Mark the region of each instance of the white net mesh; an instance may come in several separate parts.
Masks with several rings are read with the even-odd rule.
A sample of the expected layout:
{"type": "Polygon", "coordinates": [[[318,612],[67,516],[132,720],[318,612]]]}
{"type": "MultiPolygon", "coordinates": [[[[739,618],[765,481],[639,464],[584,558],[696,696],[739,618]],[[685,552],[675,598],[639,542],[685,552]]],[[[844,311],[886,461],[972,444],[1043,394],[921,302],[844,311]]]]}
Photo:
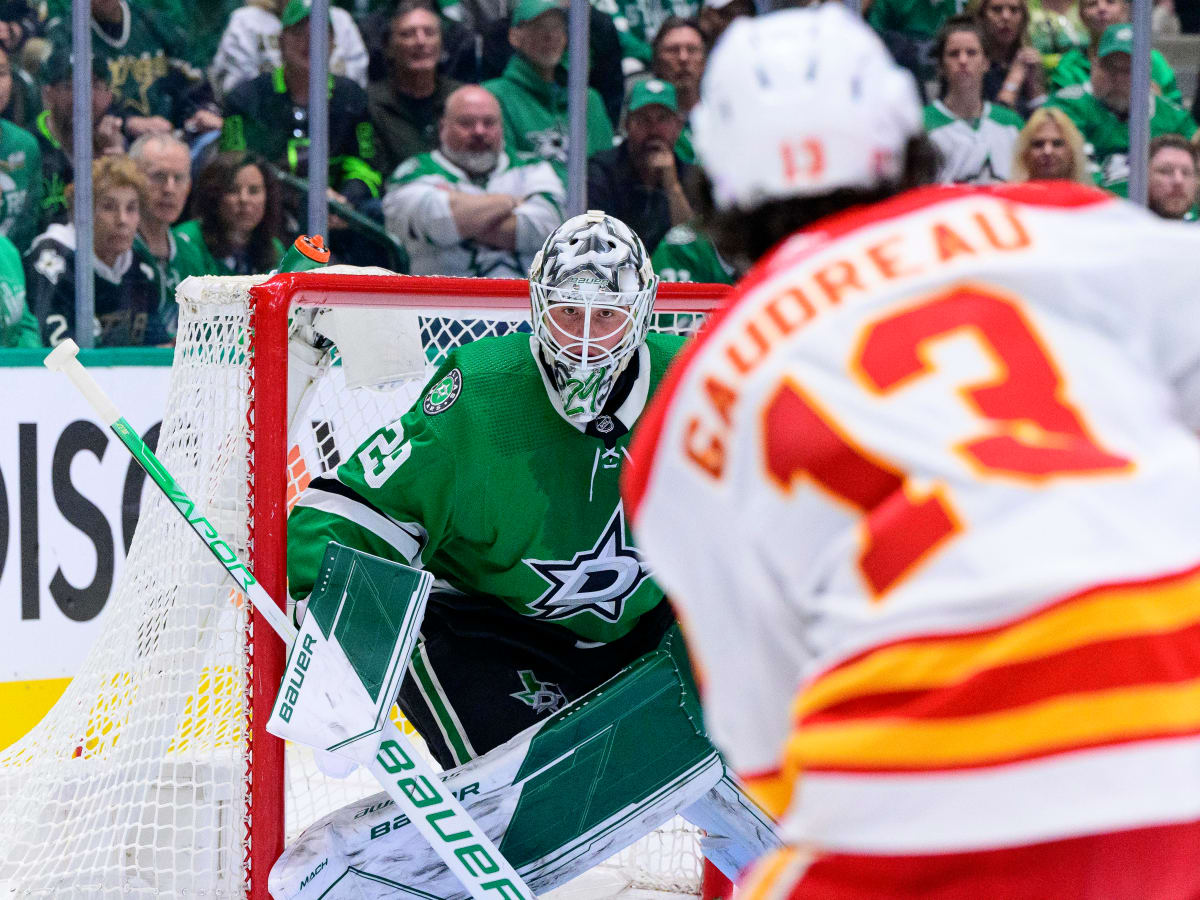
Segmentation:
{"type": "MultiPolygon", "coordinates": [[[[265,897],[265,872],[250,875],[250,849],[264,814],[251,800],[250,788],[284,780],[286,837],[350,800],[378,791],[377,783],[359,772],[343,781],[322,777],[305,749],[288,747],[284,773],[252,763],[250,719],[268,716],[272,696],[253,697],[251,631],[245,602],[161,493],[148,490],[124,572],[106,611],[103,632],[58,704],[34,730],[0,754],[0,888],[35,897],[265,897]]],[[[251,401],[249,287],[262,278],[211,278],[181,296],[180,324],[168,402],[157,449],[158,457],[241,558],[252,558],[250,510],[255,502],[250,451],[256,404],[287,402],[279,393],[251,401]]],[[[375,429],[403,413],[419,393],[420,379],[384,391],[346,388],[341,366],[334,366],[316,383],[289,429],[288,503],[312,477],[337,466],[375,429]]],[[[626,889],[698,894],[702,868],[696,834],[678,819],[601,867],[592,894],[579,885],[563,887],[563,897],[612,897],[626,889]]],[[[529,329],[525,314],[476,296],[455,309],[420,310],[420,338],[430,369],[454,346],[480,337],[529,329]]],[[[689,331],[701,317],[673,311],[669,300],[659,302],[658,329],[689,331]]],[[[354,293],[341,282],[336,299],[353,303],[354,293]]]]}

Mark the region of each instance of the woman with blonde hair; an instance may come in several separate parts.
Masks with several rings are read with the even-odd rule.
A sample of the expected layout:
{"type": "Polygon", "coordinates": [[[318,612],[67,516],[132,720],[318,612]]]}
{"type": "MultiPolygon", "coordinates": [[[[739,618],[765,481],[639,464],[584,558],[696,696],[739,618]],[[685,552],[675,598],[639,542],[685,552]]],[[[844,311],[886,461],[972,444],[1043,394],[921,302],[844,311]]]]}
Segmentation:
{"type": "Polygon", "coordinates": [[[1018,136],[1012,168],[1012,180],[1016,182],[1035,180],[1068,180],[1091,186],[1096,184],[1090,173],[1082,136],[1072,121],[1062,110],[1052,107],[1042,107],[1034,112],[1018,136]]]}
{"type": "MultiPolygon", "coordinates": [[[[34,240],[25,257],[28,304],[39,322],[42,341],[52,347],[68,337],[74,338],[81,327],[93,327],[96,346],[165,345],[173,340],[177,315],[174,299],[160,303],[160,290],[151,267],[139,262],[132,249],[142,210],[148,202],[148,183],[136,163],[126,155],[107,155],[92,162],[93,210],[94,323],[75,323],[75,259],[77,240],[74,224],[53,224],[34,240]]],[[[75,198],[73,184],[66,188],[67,206],[73,211],[75,198]]]]}

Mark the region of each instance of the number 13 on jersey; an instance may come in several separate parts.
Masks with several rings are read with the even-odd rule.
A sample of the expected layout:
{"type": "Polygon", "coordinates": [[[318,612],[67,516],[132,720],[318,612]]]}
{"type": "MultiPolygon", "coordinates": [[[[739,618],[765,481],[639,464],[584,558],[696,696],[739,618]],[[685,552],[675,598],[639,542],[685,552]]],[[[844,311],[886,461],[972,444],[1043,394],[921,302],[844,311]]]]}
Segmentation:
{"type": "MultiPolygon", "coordinates": [[[[976,285],[960,285],[891,314],[865,328],[851,358],[851,368],[858,383],[875,396],[887,397],[934,371],[929,352],[934,341],[966,334],[994,362],[999,374],[991,380],[961,385],[961,399],[984,421],[978,434],[970,435],[951,449],[982,478],[1001,477],[1038,485],[1053,479],[1124,473],[1132,469],[1132,462],[1103,448],[1090,433],[1080,412],[1072,405],[1047,347],[1015,302],[994,289],[976,285]]],[[[762,414],[763,453],[769,478],[784,493],[792,492],[797,482],[808,481],[839,503],[862,515],[863,535],[858,566],[876,600],[963,530],[950,493],[943,485],[919,493],[903,470],[866,450],[837,422],[836,412],[821,407],[795,380],[785,377],[770,393],[762,414]]]]}

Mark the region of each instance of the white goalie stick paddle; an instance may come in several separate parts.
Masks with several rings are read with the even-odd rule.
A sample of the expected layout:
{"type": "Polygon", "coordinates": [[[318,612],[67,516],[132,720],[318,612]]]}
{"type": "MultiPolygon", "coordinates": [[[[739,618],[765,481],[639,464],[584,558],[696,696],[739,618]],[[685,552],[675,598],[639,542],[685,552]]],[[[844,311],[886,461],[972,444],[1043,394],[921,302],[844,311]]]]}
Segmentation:
{"type": "MultiPolygon", "coordinates": [[[[474,900],[532,900],[535,896],[516,871],[450,791],[440,791],[415,793],[404,788],[416,779],[431,787],[442,781],[399,728],[386,716],[379,749],[368,768],[399,808],[410,819],[474,900]]],[[[290,648],[298,630],[217,531],[125,419],[77,358],[78,346],[69,338],[49,353],[44,362],[48,368],[65,374],[192,528],[235,583],[290,648]]]]}

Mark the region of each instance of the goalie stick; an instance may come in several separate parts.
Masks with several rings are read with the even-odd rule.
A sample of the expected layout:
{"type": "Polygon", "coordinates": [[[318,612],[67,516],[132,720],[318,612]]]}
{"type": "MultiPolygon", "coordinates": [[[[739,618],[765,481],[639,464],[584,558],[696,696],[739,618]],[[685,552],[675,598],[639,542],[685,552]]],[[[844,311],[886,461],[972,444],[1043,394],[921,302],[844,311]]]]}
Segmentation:
{"type": "MultiPolygon", "coordinates": [[[[415,795],[404,787],[413,778],[430,787],[441,784],[440,778],[397,726],[385,717],[376,754],[367,766],[396,804],[411,820],[450,871],[475,900],[533,900],[534,896],[510,863],[449,791],[433,791],[437,799],[432,804],[428,793],[415,795]],[[447,825],[438,825],[439,819],[451,819],[454,834],[446,835],[447,825]],[[406,777],[397,780],[397,773],[402,771],[406,777]]],[[[191,527],[234,582],[290,648],[298,630],[226,542],[125,419],[104,391],[78,360],[78,346],[69,338],[49,353],[43,363],[50,369],[66,375],[191,527]]]]}

